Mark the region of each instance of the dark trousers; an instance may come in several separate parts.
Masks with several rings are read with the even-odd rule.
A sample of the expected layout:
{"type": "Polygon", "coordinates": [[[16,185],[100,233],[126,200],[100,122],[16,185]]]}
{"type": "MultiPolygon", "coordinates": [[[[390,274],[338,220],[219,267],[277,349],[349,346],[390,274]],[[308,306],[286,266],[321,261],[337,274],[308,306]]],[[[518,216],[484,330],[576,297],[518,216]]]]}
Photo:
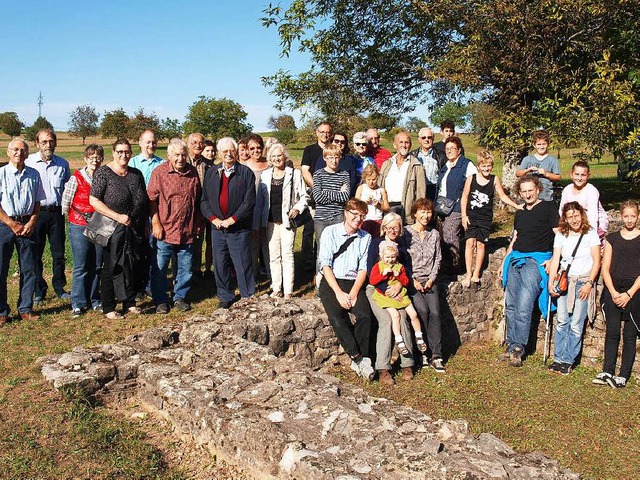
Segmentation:
{"type": "MultiPolygon", "coordinates": [[[[112,272],[109,266],[111,263],[111,257],[110,246],[108,245],[103,250],[103,264],[100,283],[103,313],[106,314],[116,310],[117,303],[112,272]]],[[[130,307],[135,306],[135,293],[138,289],[136,288],[133,294],[122,302],[125,311],[130,307]]],[[[143,269],[140,264],[136,271],[138,278],[144,275],[147,270],[146,265],[143,269]]],[[[141,242],[141,244],[149,244],[146,240],[141,242]]]]}
{"type": "Polygon", "coordinates": [[[314,240],[314,222],[310,221],[303,226],[302,231],[301,256],[303,266],[307,270],[311,270],[315,271],[316,265],[316,256],[314,240]]]}
{"type": "MultiPolygon", "coordinates": [[[[348,355],[352,358],[357,358],[360,354],[364,357],[370,357],[370,350],[372,315],[364,287],[359,291],[356,304],[350,311],[343,308],[339,303],[334,292],[329,286],[323,277],[319,289],[320,299],[330,322],[340,344],[348,355]],[[353,313],[356,318],[355,326],[351,321],[349,312],[353,313]]],[[[345,292],[349,292],[353,286],[354,280],[337,279],[340,288],[345,292]]]]}
{"type": "Polygon", "coordinates": [[[618,352],[618,348],[621,336],[621,329],[623,342],[621,363],[619,376],[630,379],[636,354],[636,340],[639,332],[637,328],[640,327],[640,312],[636,311],[631,311],[626,313],[621,310],[614,304],[608,291],[606,289],[602,299],[602,308],[605,315],[606,329],[605,338],[603,371],[615,376],[615,369],[618,352]]]}
{"type": "Polygon", "coordinates": [[[62,295],[66,284],[65,269],[65,219],[59,210],[51,212],[41,210],[36,224],[35,231],[33,236],[36,244],[36,253],[35,264],[36,280],[35,297],[44,299],[47,291],[47,284],[43,277],[43,261],[42,259],[48,237],[52,260],[53,269],[52,285],[54,290],[58,296],[62,295]]]}
{"type": "Polygon", "coordinates": [[[420,292],[416,290],[411,293],[411,300],[425,328],[428,344],[431,351],[432,359],[442,358],[442,345],[441,322],[439,310],[439,297],[437,285],[433,284],[431,291],[420,292]]]}
{"type": "Polygon", "coordinates": [[[0,315],[9,316],[10,310],[7,301],[7,279],[9,271],[9,264],[15,247],[18,254],[18,261],[20,272],[20,288],[18,302],[18,313],[25,313],[31,312],[33,303],[33,295],[36,283],[35,263],[36,245],[33,237],[26,237],[16,236],[12,230],[5,224],[0,221],[0,315]]]}
{"type": "Polygon", "coordinates": [[[255,280],[253,272],[250,241],[251,237],[251,231],[245,230],[230,232],[226,229],[220,230],[213,227],[212,232],[212,242],[214,258],[214,271],[218,297],[223,302],[233,302],[235,294],[231,287],[231,269],[235,269],[237,281],[241,296],[244,298],[253,296],[255,292],[255,280]]]}

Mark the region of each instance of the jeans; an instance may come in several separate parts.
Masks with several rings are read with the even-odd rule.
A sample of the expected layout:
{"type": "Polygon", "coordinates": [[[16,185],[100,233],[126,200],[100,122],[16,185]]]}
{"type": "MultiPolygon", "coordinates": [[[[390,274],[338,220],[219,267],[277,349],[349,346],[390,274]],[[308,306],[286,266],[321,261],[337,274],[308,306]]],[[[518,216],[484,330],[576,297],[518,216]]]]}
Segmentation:
{"type": "MultiPolygon", "coordinates": [[[[319,289],[320,299],[337,338],[340,344],[348,355],[353,359],[359,356],[370,357],[370,341],[372,316],[368,301],[363,288],[359,291],[356,304],[350,311],[344,309],[337,300],[335,293],[329,286],[323,276],[319,289]],[[354,325],[349,316],[349,312],[353,313],[356,318],[354,325]]],[[[349,292],[353,285],[353,280],[336,279],[340,287],[345,292],[349,292]]]]}
{"type": "MultiPolygon", "coordinates": [[[[391,360],[394,344],[394,337],[392,331],[392,323],[390,315],[386,310],[381,308],[372,300],[372,296],[375,291],[375,287],[367,284],[365,292],[372,312],[378,323],[376,339],[376,351],[375,370],[391,370],[391,360]]],[[[399,309],[401,334],[405,344],[409,352],[409,356],[400,355],[400,364],[402,368],[414,366],[412,332],[405,309],[399,309]]]]}
{"type": "Polygon", "coordinates": [[[26,237],[16,236],[12,230],[5,224],[0,221],[0,315],[9,316],[10,309],[7,303],[7,278],[9,271],[9,266],[15,245],[18,255],[18,261],[20,273],[20,286],[18,302],[18,313],[28,313],[32,311],[33,301],[33,296],[36,285],[35,260],[36,250],[36,244],[33,237],[26,237]]]}
{"type": "Polygon", "coordinates": [[[95,307],[101,303],[99,282],[102,266],[102,247],[96,245],[89,241],[83,234],[85,227],[83,226],[70,223],[68,229],[69,238],[73,257],[73,269],[71,289],[71,304],[73,309],[79,308],[83,309],[90,306],[95,307]]]}
{"type": "Polygon", "coordinates": [[[64,292],[64,288],[66,284],[65,269],[65,220],[59,211],[50,212],[41,210],[38,217],[33,238],[35,240],[37,249],[35,261],[36,277],[36,283],[35,296],[44,299],[47,291],[47,284],[43,277],[43,263],[42,259],[45,248],[47,237],[49,241],[53,267],[52,285],[57,296],[61,296],[64,292]]]}
{"type": "Polygon", "coordinates": [[[266,238],[268,242],[269,252],[269,262],[272,282],[271,287],[274,292],[280,292],[284,284],[284,294],[292,294],[294,285],[294,243],[296,231],[292,229],[285,228],[282,223],[277,223],[268,222],[266,232],[266,238]]]}
{"type": "Polygon", "coordinates": [[[511,264],[504,267],[508,269],[508,277],[505,292],[505,307],[507,338],[507,344],[510,353],[518,346],[524,351],[529,339],[533,309],[541,292],[541,278],[537,262],[530,258],[526,258],[521,266],[517,267],[511,264]]]}
{"type": "Polygon", "coordinates": [[[231,232],[226,229],[221,230],[214,227],[212,231],[212,243],[214,258],[214,271],[218,297],[223,302],[232,302],[235,298],[235,293],[231,288],[231,268],[235,269],[237,281],[241,296],[245,298],[253,296],[255,292],[255,279],[252,268],[250,243],[251,235],[251,230],[243,230],[231,232]]]}
{"type": "Polygon", "coordinates": [[[156,240],[151,262],[152,271],[151,278],[151,288],[153,300],[156,305],[169,302],[169,298],[167,294],[167,270],[172,257],[175,253],[177,260],[177,270],[174,274],[173,300],[185,299],[191,288],[193,252],[194,244],[188,244],[174,245],[160,240],[156,240]]]}
{"type": "Polygon", "coordinates": [[[579,297],[579,290],[585,282],[579,281],[575,288],[575,299],[572,313],[569,313],[567,308],[568,302],[567,295],[560,296],[557,301],[557,320],[555,332],[554,349],[554,361],[560,363],[573,364],[580,351],[584,326],[588,311],[588,299],[582,300],[579,297]]]}
{"type": "Polygon", "coordinates": [[[411,288],[411,299],[414,307],[417,312],[420,319],[425,328],[427,340],[431,354],[432,359],[442,358],[442,338],[441,321],[439,311],[439,295],[437,286],[435,283],[429,291],[420,292],[411,288]]]}

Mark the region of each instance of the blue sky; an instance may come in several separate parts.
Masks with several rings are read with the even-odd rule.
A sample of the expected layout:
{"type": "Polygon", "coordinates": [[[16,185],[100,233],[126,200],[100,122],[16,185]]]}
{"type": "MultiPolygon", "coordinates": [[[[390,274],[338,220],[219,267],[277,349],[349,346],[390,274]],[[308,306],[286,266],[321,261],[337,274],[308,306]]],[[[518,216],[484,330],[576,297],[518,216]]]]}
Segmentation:
{"type": "MultiPolygon", "coordinates": [[[[297,73],[309,67],[309,59],[294,52],[290,58],[281,58],[276,29],[263,27],[259,20],[269,0],[197,0],[181,2],[165,0],[114,0],[107,2],[68,0],[60,2],[25,0],[20,1],[0,0],[0,17],[3,25],[0,31],[3,59],[8,67],[0,78],[0,111],[16,111],[24,123],[31,124],[38,115],[37,96],[41,90],[43,97],[43,114],[57,129],[66,130],[69,114],[77,105],[92,104],[100,113],[122,107],[130,114],[140,107],[159,116],[183,120],[188,108],[200,95],[229,98],[242,104],[255,131],[266,131],[268,116],[279,113],[273,106],[276,100],[261,83],[260,77],[274,73],[281,67],[297,73]]],[[[299,118],[301,112],[287,112],[299,118]]]]}
{"type": "Polygon", "coordinates": [[[58,129],[67,129],[68,113],[80,104],[93,104],[100,113],[121,107],[131,114],[141,106],[148,112],[155,111],[160,118],[170,117],[182,120],[189,107],[200,95],[230,98],[242,104],[248,114],[248,120],[256,130],[265,130],[269,115],[276,113],[275,100],[261,83],[260,77],[273,73],[280,67],[300,71],[308,66],[308,60],[298,54],[287,60],[279,58],[279,42],[274,28],[265,29],[258,20],[268,2],[261,0],[194,1],[138,0],[104,2],[68,0],[61,2],[0,0],[2,27],[0,41],[8,70],[0,77],[0,111],[16,111],[23,122],[31,124],[38,115],[37,97],[40,90],[44,98],[43,113],[58,129]]]}

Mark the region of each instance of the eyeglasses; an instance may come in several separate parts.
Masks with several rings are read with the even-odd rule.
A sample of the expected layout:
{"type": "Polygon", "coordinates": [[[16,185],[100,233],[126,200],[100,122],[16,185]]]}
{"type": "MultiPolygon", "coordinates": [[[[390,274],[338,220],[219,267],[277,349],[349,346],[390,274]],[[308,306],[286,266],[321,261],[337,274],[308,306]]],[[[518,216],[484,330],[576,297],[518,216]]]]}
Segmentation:
{"type": "Polygon", "coordinates": [[[423,140],[427,139],[432,140],[434,139],[434,136],[422,136],[419,138],[423,140]]]}
{"type": "Polygon", "coordinates": [[[367,146],[367,143],[366,142],[364,143],[355,142],[354,145],[357,146],[367,146]]]}
{"type": "Polygon", "coordinates": [[[346,140],[344,140],[334,139],[333,142],[334,144],[338,144],[342,145],[346,144],[346,140]]]}
{"type": "Polygon", "coordinates": [[[357,211],[347,211],[355,218],[364,218],[366,217],[366,213],[364,213],[357,211]]]}
{"type": "Polygon", "coordinates": [[[370,137],[370,140],[378,140],[381,138],[378,136],[374,136],[370,137]]]}
{"type": "Polygon", "coordinates": [[[326,135],[330,135],[331,133],[331,131],[329,130],[325,131],[319,130],[316,132],[319,134],[326,135]]]}
{"type": "Polygon", "coordinates": [[[128,150],[116,150],[115,153],[119,156],[130,156],[132,152],[128,150]]]}
{"type": "Polygon", "coordinates": [[[400,231],[401,226],[386,226],[382,228],[386,229],[384,230],[400,231]]]}

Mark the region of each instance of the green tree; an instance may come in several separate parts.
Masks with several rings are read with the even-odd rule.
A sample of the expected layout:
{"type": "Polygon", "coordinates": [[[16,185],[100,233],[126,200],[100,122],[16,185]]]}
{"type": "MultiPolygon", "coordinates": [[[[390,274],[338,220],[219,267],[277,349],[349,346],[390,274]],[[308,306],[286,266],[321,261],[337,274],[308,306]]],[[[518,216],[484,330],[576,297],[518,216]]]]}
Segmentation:
{"type": "Polygon", "coordinates": [[[115,110],[109,111],[104,113],[99,129],[100,133],[103,138],[125,138],[129,131],[129,124],[130,120],[124,109],[120,108],[115,110]]]}
{"type": "Polygon", "coordinates": [[[367,118],[367,122],[368,128],[375,128],[385,130],[390,130],[398,125],[400,118],[398,115],[393,115],[381,112],[374,112],[369,114],[367,118]]]}
{"type": "Polygon", "coordinates": [[[98,131],[99,114],[92,105],[83,105],[77,107],[70,113],[69,120],[69,133],[73,136],[81,138],[84,146],[86,137],[96,135],[98,131]]]}
{"type": "Polygon", "coordinates": [[[184,133],[189,134],[195,132],[199,132],[206,136],[217,138],[228,136],[235,138],[240,138],[251,132],[252,126],[246,122],[247,114],[239,103],[226,98],[217,99],[204,96],[200,96],[197,101],[190,106],[183,127],[184,133]]]}
{"type": "Polygon", "coordinates": [[[139,108],[129,120],[128,125],[127,134],[128,138],[137,140],[145,130],[151,130],[155,133],[159,132],[160,128],[160,120],[154,111],[149,114],[145,113],[143,108],[139,108]]]}
{"type": "MultiPolygon", "coordinates": [[[[480,133],[484,144],[506,150],[518,149],[527,144],[531,128],[543,126],[554,130],[563,124],[570,125],[577,108],[593,112],[605,107],[605,100],[581,93],[578,87],[598,82],[599,63],[605,60],[616,74],[609,80],[615,85],[613,90],[623,92],[629,82],[627,95],[636,101],[617,103],[626,110],[612,120],[621,127],[614,129],[616,133],[628,131],[628,118],[637,118],[634,106],[640,94],[640,84],[629,77],[640,70],[640,34],[637,25],[637,0],[606,2],[599,0],[441,0],[437,2],[394,0],[293,0],[287,9],[270,3],[262,24],[277,27],[285,57],[294,48],[310,55],[312,68],[297,75],[283,69],[262,80],[277,97],[279,105],[288,108],[315,108],[321,112],[383,111],[394,114],[411,111],[418,104],[440,105],[448,101],[472,100],[486,103],[500,113],[480,133]],[[354,32],[358,32],[358,41],[354,42],[354,32]]],[[[594,141],[587,130],[569,132],[589,145],[594,141]]],[[[583,115],[584,122],[600,125],[601,120],[583,115]]]]}
{"type": "Polygon", "coordinates": [[[2,112],[0,115],[0,130],[11,137],[19,136],[24,125],[20,120],[16,112],[2,112]]]}
{"type": "Polygon", "coordinates": [[[31,141],[36,141],[36,136],[39,131],[43,129],[53,129],[53,125],[44,117],[40,116],[36,120],[33,125],[25,129],[24,135],[26,140],[31,141]]]}
{"type": "Polygon", "coordinates": [[[456,131],[460,131],[465,129],[469,116],[469,109],[467,106],[457,102],[447,102],[442,105],[434,108],[429,118],[432,125],[439,126],[446,120],[453,121],[456,127],[456,131]]]}
{"type": "Polygon", "coordinates": [[[275,130],[296,130],[296,125],[293,116],[286,114],[282,114],[275,116],[270,116],[268,120],[267,125],[271,128],[275,130]]]}
{"type": "Polygon", "coordinates": [[[420,131],[419,130],[429,126],[426,122],[415,116],[409,116],[406,121],[404,125],[404,129],[409,132],[415,133],[420,131]]]}
{"type": "Polygon", "coordinates": [[[182,126],[177,119],[172,119],[168,117],[161,121],[160,127],[156,135],[160,139],[170,139],[182,136],[182,126]]]}

